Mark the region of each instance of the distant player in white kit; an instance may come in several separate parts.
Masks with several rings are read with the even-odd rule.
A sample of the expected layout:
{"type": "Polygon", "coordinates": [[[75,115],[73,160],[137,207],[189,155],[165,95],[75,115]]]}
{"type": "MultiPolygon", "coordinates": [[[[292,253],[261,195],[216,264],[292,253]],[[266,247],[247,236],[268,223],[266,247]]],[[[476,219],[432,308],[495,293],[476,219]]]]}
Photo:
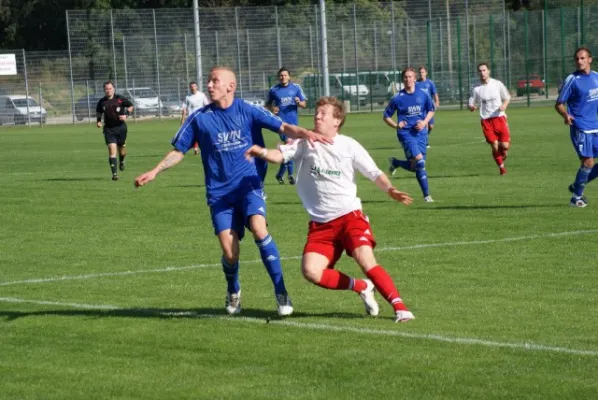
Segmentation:
{"type": "Polygon", "coordinates": [[[361,201],[357,196],[356,170],[371,180],[393,199],[407,205],[412,202],[411,196],[394,188],[387,176],[379,169],[369,154],[356,140],[338,133],[345,120],[345,113],[342,102],[333,97],[321,97],[316,104],[315,132],[334,140],[334,144],[322,145],[316,142],[312,147],[306,140],[298,140],[275,149],[267,149],[254,145],[246,151],[247,158],[258,157],[277,164],[294,160],[297,166],[296,182],[298,195],[311,218],[308,235],[302,258],[302,273],[307,280],[321,287],[332,290],[351,290],[359,294],[364,302],[368,315],[378,316],[379,308],[374,296],[374,289],[378,290],[395,311],[395,322],[406,322],[415,318],[406,307],[392,279],[384,268],[377,263],[373,251],[376,244],[368,219],[362,212],[361,201]],[[369,279],[354,279],[333,268],[344,251],[354,259],[369,279]]]}
{"type": "Polygon", "coordinates": [[[500,175],[505,175],[507,172],[504,163],[507,157],[507,152],[510,146],[510,134],[505,111],[510,101],[510,94],[502,82],[490,77],[490,70],[487,63],[480,63],[477,69],[480,80],[473,88],[468,104],[469,111],[474,112],[479,106],[482,127],[486,142],[492,147],[492,156],[499,168],[500,175]]]}
{"type": "MultiPolygon", "coordinates": [[[[204,93],[198,90],[198,86],[196,82],[192,81],[189,85],[190,93],[186,97],[182,107],[181,124],[182,125],[187,117],[188,116],[195,111],[209,104],[210,102],[207,97],[204,93]]],[[[196,141],[193,145],[194,154],[197,155],[199,154],[199,145],[196,141]]]]}

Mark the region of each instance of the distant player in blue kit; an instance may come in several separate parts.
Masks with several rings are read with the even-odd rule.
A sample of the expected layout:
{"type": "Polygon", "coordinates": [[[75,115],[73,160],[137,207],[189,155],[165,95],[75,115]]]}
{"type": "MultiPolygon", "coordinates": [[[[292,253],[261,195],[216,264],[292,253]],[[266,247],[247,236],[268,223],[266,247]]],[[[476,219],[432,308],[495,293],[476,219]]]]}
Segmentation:
{"type": "Polygon", "coordinates": [[[294,311],[284,283],[279,251],[274,240],[268,232],[266,221],[266,206],[263,196],[263,182],[255,163],[246,160],[244,154],[254,143],[256,129],[263,128],[282,133],[294,138],[305,138],[311,142],[320,141],[326,143],[331,141],[303,128],[285,123],[264,109],[235,98],[236,76],[228,67],[214,67],[210,72],[208,90],[212,103],[192,113],[185,121],[172,140],[173,148],[155,168],[135,178],[135,186],[140,187],[154,180],[157,174],[179,163],[196,140],[199,144],[205,175],[207,204],[210,208],[213,226],[223,252],[222,265],[227,282],[226,309],[229,314],[241,313],[241,292],[239,280],[239,243],[244,235],[244,228],[248,227],[252,233],[264,264],[274,285],[278,314],[286,316],[294,311]]]}
{"type": "MultiPolygon", "coordinates": [[[[272,112],[280,117],[284,122],[294,125],[298,125],[298,108],[307,108],[306,97],[301,87],[297,84],[290,81],[290,71],[283,66],[278,72],[280,83],[275,85],[270,89],[266,106],[267,105],[272,112]]],[[[291,185],[295,185],[294,170],[294,162],[290,161],[281,165],[278,172],[275,177],[280,184],[284,184],[284,177],[285,171],[288,171],[288,180],[291,185]]],[[[291,140],[281,133],[280,138],[283,143],[286,144],[291,140]]]]}
{"type": "MultiPolygon", "coordinates": [[[[428,73],[426,67],[422,65],[418,69],[419,74],[420,78],[416,81],[416,87],[420,89],[429,95],[433,99],[434,103],[435,109],[438,109],[439,105],[439,96],[437,92],[435,84],[432,80],[428,78],[428,73]]],[[[434,128],[435,118],[433,117],[428,124],[428,136],[430,136],[434,128]]],[[[429,142],[428,140],[427,148],[430,148],[429,142]]]]}
{"type": "Polygon", "coordinates": [[[387,125],[396,130],[398,139],[404,149],[406,160],[399,160],[393,157],[389,158],[389,171],[393,176],[399,167],[411,172],[415,172],[418,182],[423,193],[425,202],[434,202],[429,193],[427,174],[425,167],[428,133],[427,126],[434,115],[435,109],[431,97],[422,90],[416,87],[416,72],[411,66],[402,71],[404,88],[393,96],[383,114],[383,119],[387,125]],[[397,123],[391,117],[397,112],[397,123]]]}
{"type": "Polygon", "coordinates": [[[555,105],[555,109],[563,118],[565,124],[570,126],[570,134],[572,143],[581,163],[574,182],[568,188],[573,194],[569,206],[582,208],[587,206],[587,200],[583,195],[586,185],[598,176],[598,165],[594,163],[598,155],[598,123],[597,119],[598,105],[598,73],[591,70],[592,56],[591,51],[583,46],[576,50],[574,57],[577,70],[566,78],[555,105]]]}

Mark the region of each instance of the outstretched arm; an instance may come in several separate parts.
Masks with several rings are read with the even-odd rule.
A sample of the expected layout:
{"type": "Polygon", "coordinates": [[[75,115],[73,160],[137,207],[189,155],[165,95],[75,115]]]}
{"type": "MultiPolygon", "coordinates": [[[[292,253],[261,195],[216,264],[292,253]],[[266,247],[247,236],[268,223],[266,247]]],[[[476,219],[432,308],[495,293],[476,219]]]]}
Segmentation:
{"type": "Polygon", "coordinates": [[[381,173],[378,177],[374,182],[382,191],[387,192],[390,197],[394,200],[399,202],[405,205],[410,205],[413,199],[407,193],[397,190],[392,184],[388,178],[385,173],[381,173]]]}
{"type": "Polygon", "coordinates": [[[157,174],[176,165],[184,158],[184,154],[177,150],[172,150],[151,170],[146,172],[135,179],[135,186],[140,187],[154,180],[157,174]]]}
{"type": "Polygon", "coordinates": [[[312,146],[315,142],[319,142],[327,144],[333,143],[333,139],[326,137],[322,135],[296,125],[288,124],[283,122],[279,132],[283,133],[291,138],[296,139],[307,139],[312,146]]]}
{"type": "Polygon", "coordinates": [[[263,148],[257,145],[252,145],[245,153],[246,159],[251,160],[251,158],[257,157],[265,160],[270,163],[281,164],[284,162],[284,158],[280,150],[276,149],[269,149],[263,148]]]}

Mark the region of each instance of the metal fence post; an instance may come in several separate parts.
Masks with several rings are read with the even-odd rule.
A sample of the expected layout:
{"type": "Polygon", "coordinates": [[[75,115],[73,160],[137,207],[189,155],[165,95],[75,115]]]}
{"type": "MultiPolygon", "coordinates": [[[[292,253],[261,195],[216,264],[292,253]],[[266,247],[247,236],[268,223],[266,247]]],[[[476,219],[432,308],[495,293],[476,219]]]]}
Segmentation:
{"type": "Polygon", "coordinates": [[[215,32],[215,41],[216,59],[216,65],[220,65],[219,48],[218,32],[216,30],[215,32]]]}
{"type": "Polygon", "coordinates": [[[489,20],[489,24],[490,56],[490,62],[491,66],[490,68],[493,72],[495,69],[495,57],[494,36],[494,22],[493,15],[490,15],[489,20]]]}
{"type": "Polygon", "coordinates": [[[584,7],[584,0],[580,0],[580,8],[581,10],[580,15],[581,21],[580,19],[581,45],[585,47],[585,23],[584,16],[585,12],[584,7]]]}
{"type": "Polygon", "coordinates": [[[529,91],[530,87],[529,78],[529,42],[528,35],[529,31],[528,22],[528,11],[524,9],[524,24],[525,46],[525,65],[526,85],[527,107],[530,107],[530,95],[529,91]]]}
{"type": "Polygon", "coordinates": [[[117,72],[116,56],[115,43],[114,32],[113,15],[113,11],[114,10],[110,9],[110,19],[111,39],[112,53],[113,59],[114,81],[115,86],[118,87],[117,72]]]}
{"type": "Polygon", "coordinates": [[[542,11],[542,40],[544,45],[542,50],[543,54],[544,62],[544,93],[548,100],[548,60],[546,59],[548,56],[548,32],[546,28],[546,19],[548,18],[548,14],[546,12],[547,5],[544,1],[544,8],[542,11]]]}
{"type": "Polygon", "coordinates": [[[342,65],[343,63],[342,72],[345,73],[346,73],[346,68],[345,53],[345,49],[344,30],[344,24],[345,23],[341,22],[341,39],[342,59],[342,65]]]}
{"type": "Polygon", "coordinates": [[[460,109],[463,110],[463,105],[462,70],[461,47],[461,37],[460,18],[458,15],[456,20],[457,24],[456,26],[457,30],[457,39],[458,73],[459,96],[460,109]]]}
{"type": "Polygon", "coordinates": [[[356,5],[357,4],[353,3],[353,20],[354,42],[354,50],[355,64],[356,82],[355,86],[357,95],[357,110],[360,111],[360,102],[359,83],[360,85],[359,78],[359,68],[358,53],[357,36],[356,13],[356,5]]]}
{"type": "Polygon", "coordinates": [[[89,91],[89,83],[87,79],[86,81],[86,88],[87,102],[88,116],[88,120],[89,118],[88,124],[91,124],[92,119],[91,114],[90,94],[89,91]]]}
{"type": "Polygon", "coordinates": [[[278,16],[278,9],[276,5],[275,7],[275,18],[276,28],[277,46],[278,64],[279,68],[282,68],[282,56],[281,47],[280,34],[280,30],[278,16]]]}
{"type": "Polygon", "coordinates": [[[239,33],[239,26],[238,7],[235,7],[235,18],[236,34],[237,56],[237,65],[239,77],[239,82],[240,96],[243,97],[243,87],[242,78],[241,59],[241,55],[239,33]]]}
{"type": "MultiPolygon", "coordinates": [[[[22,49],[23,62],[24,68],[24,76],[25,84],[26,98],[27,118],[27,122],[28,126],[31,126],[30,114],[29,99],[29,87],[28,80],[27,65],[26,58],[25,49],[22,49]]],[[[16,119],[15,121],[15,126],[16,124],[16,119]]]]}
{"type": "Polygon", "coordinates": [[[378,51],[377,34],[377,30],[376,21],[374,21],[373,29],[374,49],[374,68],[377,72],[378,68],[378,51]]]}
{"type": "Polygon", "coordinates": [[[161,91],[160,76],[159,65],[159,61],[158,42],[156,22],[155,13],[155,9],[153,9],[153,25],[154,31],[155,49],[156,69],[156,73],[158,89],[158,105],[159,119],[162,120],[162,112],[161,91]]]}
{"type": "Polygon", "coordinates": [[[189,75],[188,58],[187,39],[187,35],[188,34],[184,33],[184,44],[185,64],[185,68],[186,78],[186,82],[189,82],[189,75]]]}
{"type": "Polygon", "coordinates": [[[250,36],[249,29],[246,29],[247,52],[247,56],[248,74],[248,82],[249,90],[251,90],[252,86],[252,80],[251,73],[252,75],[251,64],[250,43],[250,36]]]}
{"type": "Polygon", "coordinates": [[[561,79],[564,79],[566,75],[565,68],[565,48],[564,15],[564,11],[562,7],[560,9],[560,21],[561,43],[561,79]]]}
{"type": "Polygon", "coordinates": [[[476,30],[476,17],[474,14],[472,17],[472,30],[473,50],[473,57],[474,65],[477,65],[477,49],[476,30]]]}
{"type": "Polygon", "coordinates": [[[72,63],[72,54],[71,49],[70,32],[69,19],[68,10],[65,11],[66,15],[67,39],[68,46],[69,62],[70,79],[71,93],[72,118],[72,123],[75,124],[75,111],[74,88],[73,74],[72,63]]]}
{"type": "Polygon", "coordinates": [[[124,71],[125,77],[125,88],[129,88],[128,81],[127,59],[127,57],[125,36],[124,34],[122,38],[123,52],[124,71]]]}
{"type": "Polygon", "coordinates": [[[406,34],[407,54],[407,65],[411,66],[411,50],[410,41],[411,43],[410,36],[409,19],[407,16],[405,26],[406,30],[406,34]]]}
{"type": "Polygon", "coordinates": [[[44,117],[42,112],[43,106],[42,87],[41,81],[39,84],[39,95],[40,113],[40,126],[43,127],[44,123],[43,117],[44,117]]]}
{"type": "Polygon", "coordinates": [[[314,60],[313,47],[312,26],[310,23],[309,28],[309,34],[310,52],[310,57],[311,67],[313,70],[314,66],[314,60]]]}
{"type": "Polygon", "coordinates": [[[431,22],[429,19],[426,23],[426,30],[427,52],[427,59],[428,69],[431,73],[430,74],[430,78],[432,78],[432,52],[431,45],[432,47],[431,34],[431,22]]]}

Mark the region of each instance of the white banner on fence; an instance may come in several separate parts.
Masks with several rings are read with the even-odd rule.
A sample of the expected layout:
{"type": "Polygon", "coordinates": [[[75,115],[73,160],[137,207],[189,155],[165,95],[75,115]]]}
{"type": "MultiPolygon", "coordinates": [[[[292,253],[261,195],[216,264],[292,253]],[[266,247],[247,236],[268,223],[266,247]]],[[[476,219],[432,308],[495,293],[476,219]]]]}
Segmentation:
{"type": "Polygon", "coordinates": [[[0,54],[0,75],[17,75],[17,67],[15,54],[0,54]]]}

